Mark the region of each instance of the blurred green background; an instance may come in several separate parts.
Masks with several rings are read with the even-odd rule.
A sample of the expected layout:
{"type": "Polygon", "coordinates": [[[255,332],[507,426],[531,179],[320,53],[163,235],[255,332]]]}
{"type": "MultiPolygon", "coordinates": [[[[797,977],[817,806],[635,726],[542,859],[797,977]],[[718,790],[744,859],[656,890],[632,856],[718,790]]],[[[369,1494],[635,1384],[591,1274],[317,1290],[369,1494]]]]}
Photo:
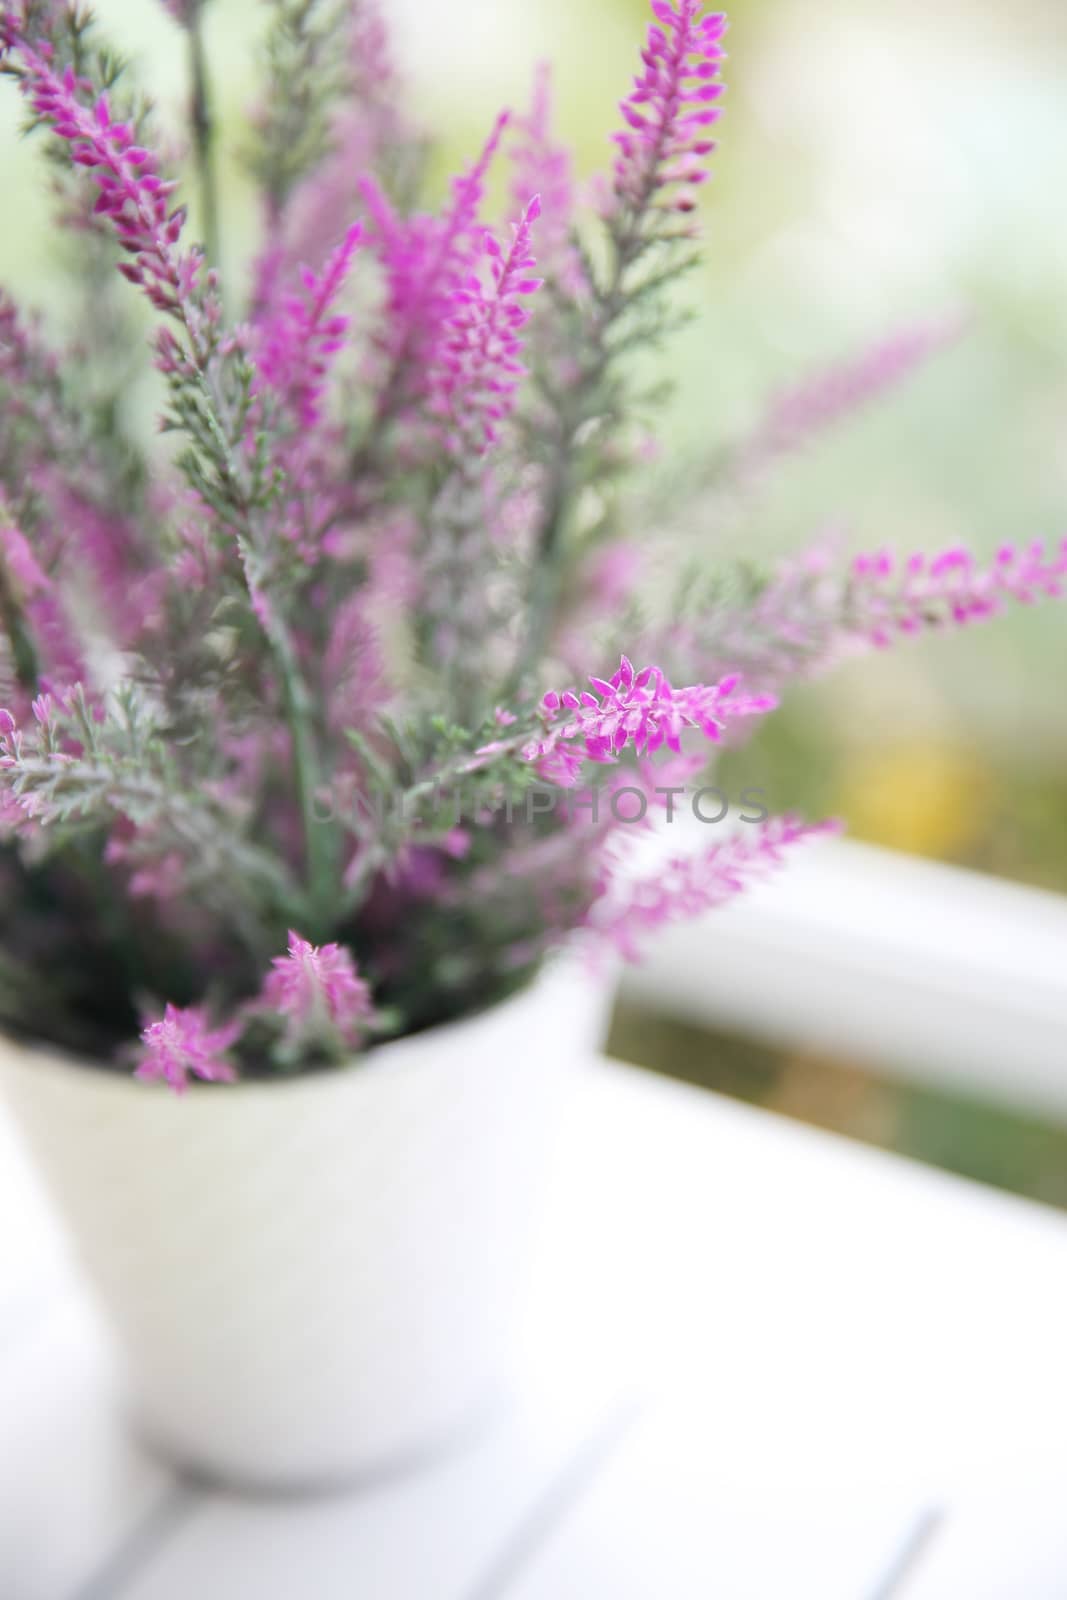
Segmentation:
{"type": "MultiPolygon", "coordinates": [[[[786,463],[724,526],[694,515],[684,534],[694,551],[761,556],[797,548],[834,529],[850,547],[936,548],[963,541],[989,553],[1002,541],[1061,537],[1067,530],[1067,18],[1063,0],[893,0],[737,0],[731,7],[728,111],[705,204],[706,266],[685,289],[697,317],[665,359],[677,388],[662,422],[665,474],[743,435],[770,394],[914,321],[962,311],[969,333],[881,406],[853,419],[786,463]]],[[[802,687],[734,763],[730,784],[762,784],[775,808],[842,814],[854,836],[1067,891],[1067,614],[1051,605],[949,638],[939,637],[852,664],[834,679],[802,687]]],[[[442,136],[432,175],[438,185],[477,148],[497,107],[524,104],[535,62],[555,62],[559,121],[586,177],[610,161],[608,141],[649,12],[645,0],[386,0],[419,117],[442,136]]],[[[635,1017],[614,1039],[619,1051],[844,1127],[1052,1198],[1067,1197],[1067,1158],[1058,1137],[942,1104],[905,1105],[855,1065],[765,1059],[741,1074],[726,1042],[709,1045],[635,1017]]],[[[251,39],[264,19],[254,0],[213,0],[207,23],[226,138],[225,255],[231,265],[247,258],[255,242],[256,207],[233,153],[256,85],[251,39]]],[[[0,107],[7,226],[0,237],[0,279],[26,297],[62,312],[62,283],[49,253],[46,200],[33,179],[31,150],[13,140],[18,111],[9,92],[0,107]]],[[[174,127],[180,126],[185,66],[179,33],[154,0],[100,0],[99,12],[143,66],[174,127]]]]}

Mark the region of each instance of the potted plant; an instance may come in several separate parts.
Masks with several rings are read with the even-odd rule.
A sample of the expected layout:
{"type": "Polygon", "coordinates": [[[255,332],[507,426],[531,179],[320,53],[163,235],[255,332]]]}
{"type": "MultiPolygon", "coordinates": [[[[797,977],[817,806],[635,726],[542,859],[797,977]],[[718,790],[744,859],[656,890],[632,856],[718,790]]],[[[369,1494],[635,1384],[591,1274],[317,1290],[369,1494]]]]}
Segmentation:
{"type": "MultiPolygon", "coordinates": [[[[84,10],[52,0],[1,0],[0,58],[44,147],[82,309],[74,339],[58,349],[7,297],[0,299],[0,1001],[5,1084],[112,1320],[140,1425],[185,1463],[237,1480],[311,1484],[428,1448],[470,1421],[505,1372],[523,1253],[569,1066],[597,1044],[605,996],[592,968],[551,954],[567,942],[635,954],[648,929],[727,899],[821,825],[751,814],[692,857],[632,871],[625,847],[657,808],[669,820],[723,732],[771,712],[782,684],[851,650],[1060,590],[1067,550],[1007,549],[985,570],[964,550],[899,563],[883,552],[837,568],[820,554],[757,577],[691,579],[657,600],[621,532],[651,402],[634,384],[628,353],[670,324],[673,284],[693,256],[695,195],[714,149],[726,20],[693,0],[653,1],[654,18],[591,216],[579,216],[567,152],[553,140],[543,76],[528,115],[500,121],[438,210],[417,208],[425,141],[403,113],[376,5],[272,2],[251,161],[263,194],[264,241],[246,290],[220,272],[211,113],[198,0],[170,0],[192,60],[191,158],[202,242],[195,242],[155,114],[84,10]],[[510,162],[511,224],[485,222],[489,165],[510,162]],[[137,295],[152,315],[151,360],[138,369],[137,295]],[[163,395],[163,441],[141,426],[153,380],[163,395]]],[[[937,340],[912,334],[842,376],[781,401],[741,464],[751,466],[889,382],[937,340]]]]}

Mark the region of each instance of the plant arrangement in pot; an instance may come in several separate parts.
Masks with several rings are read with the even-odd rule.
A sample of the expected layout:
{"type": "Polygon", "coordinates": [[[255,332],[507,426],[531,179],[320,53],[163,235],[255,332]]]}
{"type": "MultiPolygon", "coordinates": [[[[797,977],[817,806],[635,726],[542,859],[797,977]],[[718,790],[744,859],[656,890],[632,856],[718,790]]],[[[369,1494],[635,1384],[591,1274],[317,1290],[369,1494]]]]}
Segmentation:
{"type": "MultiPolygon", "coordinates": [[[[192,61],[191,174],[203,242],[194,239],[159,120],[85,10],[52,0],[2,0],[0,60],[43,147],[82,310],[76,342],[60,348],[5,295],[0,300],[0,1019],[11,1039],[3,1076],[117,1326],[142,1424],[184,1460],[235,1477],[312,1482],[424,1446],[461,1424],[501,1365],[534,1189],[568,1062],[595,1044],[603,996],[591,969],[545,958],[569,940],[634,955],[650,929],[724,901],[825,825],[764,816],[643,877],[627,868],[627,843],[704,769],[708,745],[773,711],[781,686],[854,650],[1061,591],[1067,549],[1005,548],[988,568],[961,549],[899,561],[883,552],[841,565],[816,552],[774,572],[714,571],[653,593],[628,538],[651,403],[633,378],[631,352],[670,330],[675,282],[694,258],[696,193],[714,153],[726,20],[693,0],[657,1],[608,172],[580,212],[567,151],[553,139],[543,75],[526,115],[502,118],[437,210],[419,209],[426,139],[404,116],[375,0],[271,0],[250,160],[263,194],[263,243],[244,293],[220,271],[210,96],[198,0],[170,0],[192,61]],[[490,166],[510,165],[511,218],[486,220],[490,166]],[[139,422],[153,382],[162,393],[163,437],[149,440],[139,422]],[[153,322],[145,345],[137,297],[153,322]]],[[[896,379],[934,340],[911,337],[782,402],[739,461],[746,471],[896,379]]]]}

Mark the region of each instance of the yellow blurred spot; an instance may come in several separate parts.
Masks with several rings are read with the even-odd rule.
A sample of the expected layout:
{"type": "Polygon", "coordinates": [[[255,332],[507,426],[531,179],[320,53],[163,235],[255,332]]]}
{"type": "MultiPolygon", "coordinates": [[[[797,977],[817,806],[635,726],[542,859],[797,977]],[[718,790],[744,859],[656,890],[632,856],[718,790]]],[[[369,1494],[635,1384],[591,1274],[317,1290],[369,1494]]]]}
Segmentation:
{"type": "Polygon", "coordinates": [[[991,812],[991,786],[988,772],[970,752],[939,743],[915,741],[852,754],[841,775],[837,806],[852,835],[893,849],[948,859],[966,850],[985,831],[991,812]]]}

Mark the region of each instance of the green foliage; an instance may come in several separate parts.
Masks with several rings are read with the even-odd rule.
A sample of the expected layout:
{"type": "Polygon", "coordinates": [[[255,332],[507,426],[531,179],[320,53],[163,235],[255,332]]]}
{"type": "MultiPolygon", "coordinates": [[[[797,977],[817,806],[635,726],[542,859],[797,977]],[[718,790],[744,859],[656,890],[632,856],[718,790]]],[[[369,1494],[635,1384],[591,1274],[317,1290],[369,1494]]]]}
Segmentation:
{"type": "Polygon", "coordinates": [[[263,49],[264,75],[263,103],[259,113],[256,137],[247,154],[248,166],[261,184],[271,210],[280,212],[299,182],[319,165],[332,146],[332,118],[348,83],[348,64],[342,44],[351,8],[347,0],[270,0],[270,21],[263,49]]]}

